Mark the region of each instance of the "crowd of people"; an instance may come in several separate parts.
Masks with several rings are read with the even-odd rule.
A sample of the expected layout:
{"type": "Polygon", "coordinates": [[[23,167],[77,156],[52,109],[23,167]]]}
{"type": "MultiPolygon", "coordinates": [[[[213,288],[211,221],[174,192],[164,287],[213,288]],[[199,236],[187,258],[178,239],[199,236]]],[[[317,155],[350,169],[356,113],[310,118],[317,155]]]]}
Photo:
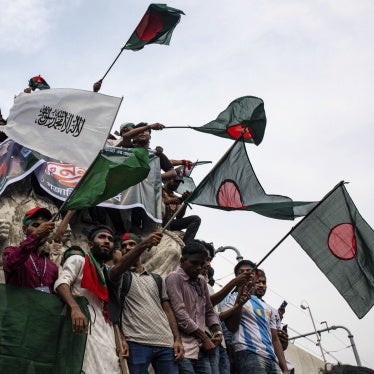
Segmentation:
{"type": "MultiPolygon", "coordinates": [[[[3,250],[3,264],[6,283],[14,286],[32,288],[38,291],[54,294],[65,302],[70,310],[73,334],[88,334],[82,369],[83,373],[121,373],[124,369],[121,363],[124,357],[130,373],[147,373],[152,367],[155,373],[202,373],[206,374],[251,373],[293,373],[292,365],[285,360],[284,352],[288,344],[287,332],[281,325],[284,309],[277,310],[264,301],[267,285],[267,279],[264,271],[257,268],[256,264],[248,260],[242,260],[234,267],[234,278],[216,293],[213,288],[213,269],[211,263],[215,254],[213,244],[196,239],[201,220],[197,215],[185,216],[188,192],[181,194],[176,193],[184,178],[175,172],[174,166],[190,164],[190,160],[169,160],[159,146],[155,152],[160,159],[161,177],[163,183],[162,196],[164,207],[163,225],[181,232],[183,242],[179,266],[164,279],[158,274],[147,271],[147,265],[143,260],[143,252],[161,243],[163,232],[156,230],[147,235],[143,231],[144,210],[133,209],[130,227],[126,230],[113,219],[113,227],[100,223],[93,226],[87,236],[87,247],[72,246],[64,252],[60,264],[53,263],[44,245],[55,228],[51,211],[38,206],[24,213],[22,227],[25,237],[18,246],[9,246],[3,250]],[[74,295],[87,297],[91,318],[89,322],[75,300],[74,295]]],[[[138,147],[150,148],[151,130],[161,130],[165,127],[158,123],[151,124],[141,123],[137,125],[126,123],[120,127],[120,139],[108,139],[108,145],[127,148],[138,147]]],[[[94,84],[95,93],[100,89],[101,81],[94,84]]]]}
{"type": "Polygon", "coordinates": [[[163,234],[155,231],[143,239],[133,233],[122,234],[120,249],[115,251],[114,234],[110,227],[102,225],[94,227],[89,233],[86,251],[75,245],[64,252],[60,271],[43,250],[43,243],[54,228],[51,212],[44,208],[36,207],[26,212],[22,222],[25,238],[18,246],[8,247],[3,251],[3,260],[6,283],[50,293],[56,293],[70,307],[73,333],[89,333],[82,369],[86,373],[120,373],[121,369],[118,363],[118,353],[126,358],[130,373],[147,373],[151,364],[156,373],[289,373],[283,352],[287,347],[288,340],[287,333],[281,329],[279,312],[262,300],[266,290],[266,277],[264,271],[255,269],[256,265],[248,260],[242,260],[235,266],[233,279],[218,292],[214,292],[208,281],[208,275],[214,253],[213,245],[195,239],[189,240],[182,249],[179,267],[164,279],[154,273],[147,271],[141,255],[147,249],[160,243],[163,234]],[[90,330],[89,322],[74,299],[73,295],[86,296],[91,316],[90,330]],[[115,345],[114,326],[118,326],[121,333],[121,347],[115,345]]]}

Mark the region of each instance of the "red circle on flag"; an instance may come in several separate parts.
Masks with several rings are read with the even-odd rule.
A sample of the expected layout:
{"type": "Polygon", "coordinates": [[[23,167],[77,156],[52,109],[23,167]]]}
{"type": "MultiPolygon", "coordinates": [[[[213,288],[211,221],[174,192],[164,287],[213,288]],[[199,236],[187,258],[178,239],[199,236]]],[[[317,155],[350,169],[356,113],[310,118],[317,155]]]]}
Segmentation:
{"type": "Polygon", "coordinates": [[[216,197],[217,204],[222,207],[230,208],[235,209],[242,209],[248,206],[243,206],[242,201],[240,190],[235,182],[231,180],[225,180],[220,186],[217,192],[216,197]]]}
{"type": "Polygon", "coordinates": [[[135,31],[139,39],[143,41],[149,41],[153,39],[157,34],[157,33],[163,29],[163,23],[162,19],[159,15],[152,13],[146,13],[140,22],[135,31]]]}
{"type": "Polygon", "coordinates": [[[350,223],[342,223],[332,228],[329,234],[328,239],[328,247],[333,255],[338,258],[342,260],[350,260],[356,256],[357,250],[357,245],[354,226],[350,223]]]}
{"type": "Polygon", "coordinates": [[[226,131],[231,138],[235,139],[239,138],[244,128],[246,130],[243,137],[245,139],[251,139],[253,138],[248,128],[243,125],[239,123],[231,126],[226,129],[226,131]]]}

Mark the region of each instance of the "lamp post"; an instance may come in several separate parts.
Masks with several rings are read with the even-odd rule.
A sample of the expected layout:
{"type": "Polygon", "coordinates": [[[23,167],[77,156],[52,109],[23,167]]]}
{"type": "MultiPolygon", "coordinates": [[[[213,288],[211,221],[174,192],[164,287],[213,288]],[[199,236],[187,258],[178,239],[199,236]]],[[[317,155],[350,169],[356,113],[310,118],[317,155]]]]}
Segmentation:
{"type": "Polygon", "coordinates": [[[306,302],[304,300],[300,306],[303,310],[308,310],[310,317],[312,321],[313,326],[317,340],[317,344],[315,345],[319,346],[323,360],[326,364],[326,360],[321,343],[321,336],[316,327],[309,304],[306,302]],[[304,303],[308,304],[305,307],[304,303]]]}
{"type": "MultiPolygon", "coordinates": [[[[316,333],[321,334],[323,332],[329,332],[330,330],[343,329],[348,333],[348,337],[350,341],[354,356],[355,356],[356,362],[358,366],[362,366],[360,358],[355,344],[353,335],[352,334],[349,329],[344,326],[339,325],[337,326],[333,325],[335,326],[327,327],[324,329],[316,331],[318,332],[316,333]]],[[[312,333],[308,333],[289,338],[290,341],[293,340],[300,338],[309,336],[314,334],[317,332],[310,332],[312,333]]]]}
{"type": "Polygon", "coordinates": [[[227,249],[231,249],[235,252],[237,256],[236,259],[238,262],[244,259],[240,252],[236,247],[230,246],[220,246],[219,248],[215,250],[215,253],[223,252],[227,249]]]}

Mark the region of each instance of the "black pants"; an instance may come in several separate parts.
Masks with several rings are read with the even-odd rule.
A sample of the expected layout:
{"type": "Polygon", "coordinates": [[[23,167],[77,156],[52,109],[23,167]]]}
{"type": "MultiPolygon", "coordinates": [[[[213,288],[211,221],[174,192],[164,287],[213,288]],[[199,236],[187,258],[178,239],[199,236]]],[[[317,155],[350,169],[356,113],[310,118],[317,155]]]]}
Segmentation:
{"type": "Polygon", "coordinates": [[[182,218],[173,220],[170,225],[170,230],[181,230],[186,229],[183,239],[184,243],[186,243],[193,240],[195,237],[200,225],[201,221],[200,217],[199,217],[195,215],[194,215],[182,218]]]}

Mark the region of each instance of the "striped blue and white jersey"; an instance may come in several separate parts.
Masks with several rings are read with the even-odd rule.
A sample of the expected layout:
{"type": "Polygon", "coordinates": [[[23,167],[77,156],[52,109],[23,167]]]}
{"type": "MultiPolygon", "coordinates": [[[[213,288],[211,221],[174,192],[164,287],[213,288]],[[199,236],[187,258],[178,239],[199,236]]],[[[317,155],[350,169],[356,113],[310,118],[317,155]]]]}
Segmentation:
{"type": "MultiPolygon", "coordinates": [[[[271,329],[276,329],[276,317],[272,308],[255,296],[253,294],[250,299],[244,304],[243,308],[241,321],[238,330],[233,333],[232,341],[235,351],[247,350],[267,358],[277,361],[277,359],[273,348],[271,336],[271,329]]],[[[222,311],[226,311],[234,306],[237,296],[237,292],[234,292],[226,297],[222,307],[222,311]]]]}

